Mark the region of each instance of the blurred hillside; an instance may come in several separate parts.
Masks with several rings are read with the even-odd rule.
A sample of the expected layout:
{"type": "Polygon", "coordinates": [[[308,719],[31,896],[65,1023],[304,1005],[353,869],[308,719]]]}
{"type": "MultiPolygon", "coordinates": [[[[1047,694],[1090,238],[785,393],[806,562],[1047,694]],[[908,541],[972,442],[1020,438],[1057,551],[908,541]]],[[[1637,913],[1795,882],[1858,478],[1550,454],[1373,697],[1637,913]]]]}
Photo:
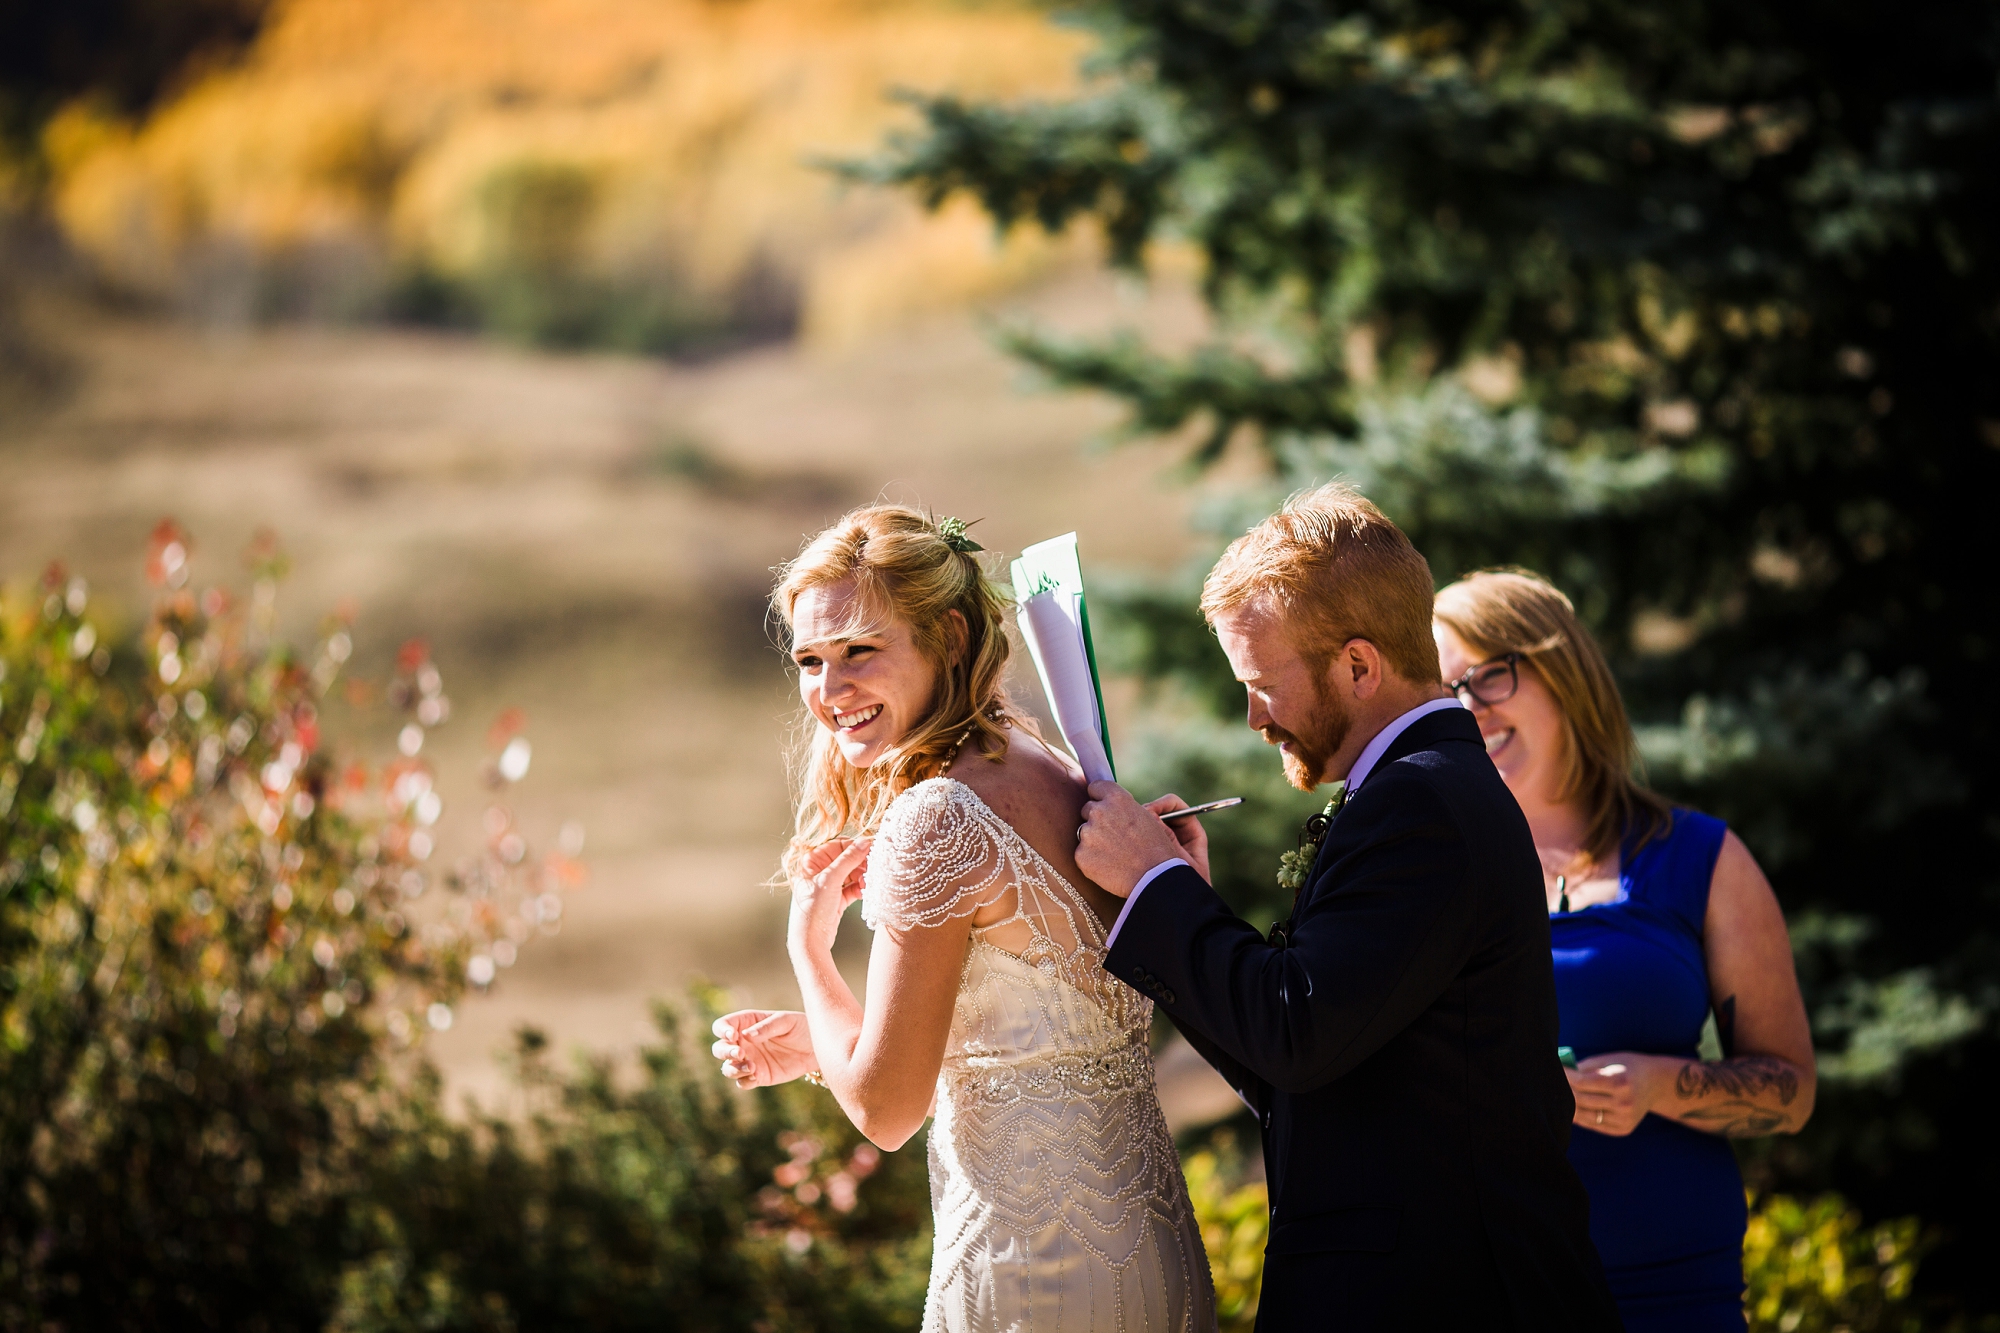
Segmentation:
{"type": "MultiPolygon", "coordinates": [[[[62,390],[0,412],[0,580],[20,589],[54,559],[89,581],[92,615],[107,642],[134,631],[151,596],[142,578],[148,532],[166,514],[192,532],[199,584],[242,585],[241,555],[261,526],[276,529],[294,571],[279,594],[280,630],[309,643],[343,603],[355,611],[353,674],[380,685],[406,638],[428,639],[452,712],[422,748],[448,801],[438,828],[441,865],[478,846],[489,726],[503,709],[522,707],[534,765],[513,801],[525,836],[548,845],[566,820],[583,824],[593,883],[572,896],[558,938],[537,941],[435,1048],[454,1087],[496,1093],[504,1081],[492,1058],[516,1023],[536,1022],[561,1045],[628,1051],[649,1032],[647,1002],[704,975],[761,1004],[795,1001],[782,943],[784,902],[766,887],[789,823],[783,755],[798,706],[762,615],[772,567],[848,506],[881,495],[980,520],[978,538],[1000,553],[1075,527],[1095,568],[1169,569],[1189,556],[1192,491],[1163,477],[1170,445],[1097,453],[1081,447],[1113,420],[1103,403],[1024,391],[1018,372],[964,314],[943,314],[839,352],[768,347],[689,366],[608,354],[554,356],[426,332],[300,327],[224,332],[116,315],[31,288],[24,331],[64,372],[62,390]]],[[[1183,336],[1201,321],[1191,292],[1138,295],[1088,274],[1033,288],[1008,303],[1010,312],[1083,333],[1123,318],[1183,336]]],[[[340,746],[376,763],[393,755],[397,717],[335,708],[328,723],[340,746]]],[[[1195,1065],[1189,1115],[1228,1107],[1195,1065]]]]}
{"type": "Polygon", "coordinates": [[[1073,85],[1080,42],[1028,5],[914,0],[289,0],[274,7],[250,49],[133,120],[102,99],[78,99],[53,116],[42,133],[50,207],[65,236],[111,285],[225,326],[284,316],[344,319],[384,316],[490,329],[530,342],[665,351],[703,350],[800,332],[815,345],[845,345],[875,329],[1009,288],[1048,268],[1071,244],[1025,237],[997,247],[990,222],[969,209],[926,218],[905,198],[840,188],[809,160],[868,149],[905,116],[888,94],[899,87],[999,98],[1059,92],[1073,85]]]}

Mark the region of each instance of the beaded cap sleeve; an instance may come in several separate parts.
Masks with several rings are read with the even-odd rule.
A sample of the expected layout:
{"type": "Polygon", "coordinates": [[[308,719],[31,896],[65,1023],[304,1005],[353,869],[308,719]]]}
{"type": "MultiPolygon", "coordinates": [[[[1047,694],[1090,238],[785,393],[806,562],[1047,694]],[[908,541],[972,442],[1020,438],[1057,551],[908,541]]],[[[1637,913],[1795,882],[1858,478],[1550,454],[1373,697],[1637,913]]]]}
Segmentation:
{"type": "Polygon", "coordinates": [[[1007,861],[1001,841],[979,816],[984,809],[960,798],[970,791],[954,781],[938,778],[919,783],[900,795],[888,809],[869,855],[862,903],[864,920],[872,928],[936,927],[954,918],[970,915],[996,900],[1007,889],[1007,861]]]}

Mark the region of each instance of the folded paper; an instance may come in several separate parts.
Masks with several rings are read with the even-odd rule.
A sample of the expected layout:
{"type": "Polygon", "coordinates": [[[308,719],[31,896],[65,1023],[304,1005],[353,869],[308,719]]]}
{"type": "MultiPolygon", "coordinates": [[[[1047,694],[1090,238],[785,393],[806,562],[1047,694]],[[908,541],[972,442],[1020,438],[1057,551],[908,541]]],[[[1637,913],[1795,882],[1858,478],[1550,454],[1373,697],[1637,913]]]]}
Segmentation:
{"type": "Polygon", "coordinates": [[[1074,533],[1029,546],[1012,565],[1012,575],[1019,611],[1018,622],[1045,693],[1065,741],[1089,781],[1116,780],[1074,533]]]}

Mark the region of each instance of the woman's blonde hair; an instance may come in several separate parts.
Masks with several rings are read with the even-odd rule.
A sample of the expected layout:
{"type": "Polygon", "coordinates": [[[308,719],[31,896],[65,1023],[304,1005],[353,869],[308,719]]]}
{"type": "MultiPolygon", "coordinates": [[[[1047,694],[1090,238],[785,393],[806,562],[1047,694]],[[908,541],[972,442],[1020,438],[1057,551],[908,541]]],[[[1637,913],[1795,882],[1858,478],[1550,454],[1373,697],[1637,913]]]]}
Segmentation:
{"type": "Polygon", "coordinates": [[[894,619],[908,626],[914,647],[935,667],[935,689],[929,713],[868,769],[857,769],[840,755],[831,732],[806,718],[807,736],[795,756],[796,828],[784,861],[794,871],[809,850],[838,836],[872,834],[895,797],[918,782],[941,773],[956,749],[997,761],[1005,756],[1010,725],[1034,732],[1031,722],[1015,712],[1003,684],[1011,650],[1006,627],[1006,604],[972,552],[948,540],[932,517],[905,505],[875,504],[855,509],[807,543],[799,556],[781,568],[771,603],[790,637],[797,601],[806,591],[854,579],[857,593],[848,622],[836,628],[840,639],[878,632],[894,619]],[[962,636],[950,616],[953,610],[964,618],[962,636]]]}
{"type": "Polygon", "coordinates": [[[1570,599],[1541,576],[1521,569],[1495,569],[1469,574],[1436,594],[1433,615],[1482,660],[1512,653],[1547,686],[1564,717],[1562,771],[1556,800],[1581,803],[1586,816],[1583,852],[1602,863],[1631,835],[1639,846],[1669,830],[1672,806],[1637,780],[1638,754],[1634,734],[1613,676],[1599,644],[1579,620],[1570,599]]]}

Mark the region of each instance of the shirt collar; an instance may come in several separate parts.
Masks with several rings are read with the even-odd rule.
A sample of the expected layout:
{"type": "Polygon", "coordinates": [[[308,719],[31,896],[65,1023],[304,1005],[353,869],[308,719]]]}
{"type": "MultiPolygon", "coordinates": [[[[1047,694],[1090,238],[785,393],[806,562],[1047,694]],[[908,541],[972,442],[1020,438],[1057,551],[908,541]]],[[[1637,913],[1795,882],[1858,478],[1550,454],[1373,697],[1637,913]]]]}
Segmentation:
{"type": "Polygon", "coordinates": [[[1381,730],[1366,746],[1351,769],[1346,781],[1346,793],[1351,797],[1397,738],[1414,723],[1423,717],[1447,708],[1459,708],[1463,706],[1456,697],[1449,696],[1429,701],[1400,715],[1381,730]]]}

